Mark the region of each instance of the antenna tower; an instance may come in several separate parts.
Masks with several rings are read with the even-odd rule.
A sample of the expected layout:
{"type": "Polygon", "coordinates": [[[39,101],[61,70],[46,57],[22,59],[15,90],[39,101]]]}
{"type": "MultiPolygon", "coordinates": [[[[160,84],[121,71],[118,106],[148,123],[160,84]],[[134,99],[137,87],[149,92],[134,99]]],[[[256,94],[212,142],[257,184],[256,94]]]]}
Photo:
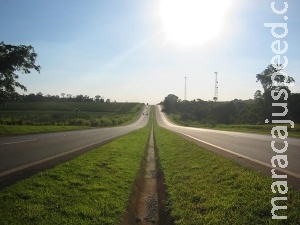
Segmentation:
{"type": "Polygon", "coordinates": [[[185,77],[185,85],[184,96],[184,100],[187,100],[187,96],[186,83],[187,77],[185,77]]]}
{"type": "Polygon", "coordinates": [[[215,72],[215,87],[213,100],[216,102],[218,99],[218,83],[217,76],[217,72],[215,72]]]}

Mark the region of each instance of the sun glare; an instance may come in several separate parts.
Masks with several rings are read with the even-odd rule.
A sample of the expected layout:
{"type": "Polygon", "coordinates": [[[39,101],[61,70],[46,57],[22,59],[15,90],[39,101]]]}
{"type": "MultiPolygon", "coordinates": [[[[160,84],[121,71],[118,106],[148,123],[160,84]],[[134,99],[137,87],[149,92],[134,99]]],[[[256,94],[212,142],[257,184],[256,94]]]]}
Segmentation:
{"type": "Polygon", "coordinates": [[[228,11],[230,4],[230,0],[163,0],[161,6],[161,14],[164,30],[169,40],[183,46],[190,46],[202,44],[218,36],[222,28],[226,13],[228,11]]]}

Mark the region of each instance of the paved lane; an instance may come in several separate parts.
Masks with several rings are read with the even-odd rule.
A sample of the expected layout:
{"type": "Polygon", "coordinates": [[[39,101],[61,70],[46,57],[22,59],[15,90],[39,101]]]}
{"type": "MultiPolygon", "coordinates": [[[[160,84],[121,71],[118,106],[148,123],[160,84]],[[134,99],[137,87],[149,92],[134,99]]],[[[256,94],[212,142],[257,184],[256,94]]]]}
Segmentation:
{"type": "MultiPolygon", "coordinates": [[[[72,131],[52,133],[27,135],[6,137],[0,138],[0,177],[4,176],[23,169],[27,167],[35,165],[39,163],[43,163],[47,161],[82,149],[94,145],[98,145],[106,141],[120,136],[143,127],[148,123],[149,116],[145,115],[141,115],[139,119],[132,124],[125,126],[106,128],[72,131]]],[[[147,107],[144,111],[149,113],[150,107],[147,107]]]]}
{"type": "MultiPolygon", "coordinates": [[[[168,129],[182,134],[199,143],[204,144],[232,154],[234,154],[240,158],[245,158],[257,163],[273,169],[271,162],[271,158],[277,154],[271,149],[271,141],[276,141],[275,147],[280,150],[284,145],[282,140],[278,138],[274,139],[269,135],[252,134],[248,133],[234,132],[213,130],[180,126],[170,123],[161,110],[160,106],[156,106],[155,111],[157,120],[159,125],[168,129]]],[[[288,150],[283,154],[286,154],[288,159],[288,166],[284,169],[279,170],[300,180],[300,139],[287,137],[286,141],[288,142],[288,150]]],[[[277,160],[275,165],[278,165],[277,160]]]]}

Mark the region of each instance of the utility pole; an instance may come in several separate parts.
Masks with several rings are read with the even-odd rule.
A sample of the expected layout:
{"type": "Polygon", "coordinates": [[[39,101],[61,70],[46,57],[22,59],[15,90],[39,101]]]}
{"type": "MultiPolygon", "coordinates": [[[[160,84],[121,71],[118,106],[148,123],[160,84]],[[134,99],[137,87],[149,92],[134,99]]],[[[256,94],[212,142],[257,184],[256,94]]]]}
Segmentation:
{"type": "Polygon", "coordinates": [[[215,72],[215,87],[213,100],[216,102],[218,99],[218,83],[217,76],[217,72],[215,72]]]}
{"type": "Polygon", "coordinates": [[[184,100],[187,100],[187,96],[186,83],[187,77],[185,77],[185,83],[184,96],[184,100]]]}

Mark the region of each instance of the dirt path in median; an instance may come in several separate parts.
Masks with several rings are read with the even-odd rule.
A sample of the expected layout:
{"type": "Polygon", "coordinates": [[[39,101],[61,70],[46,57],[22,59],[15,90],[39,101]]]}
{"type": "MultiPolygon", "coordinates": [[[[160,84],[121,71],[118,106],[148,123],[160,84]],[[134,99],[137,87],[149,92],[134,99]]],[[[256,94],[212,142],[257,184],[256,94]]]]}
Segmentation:
{"type": "Polygon", "coordinates": [[[123,225],[135,225],[133,224],[142,225],[150,225],[169,224],[173,223],[164,223],[170,219],[167,212],[164,212],[164,201],[167,197],[166,193],[166,189],[164,183],[164,176],[161,170],[159,165],[157,165],[159,161],[156,155],[153,128],[152,128],[148,144],[145,150],[145,155],[139,172],[134,185],[133,190],[129,204],[126,212],[124,215],[120,224],[123,225]]]}
{"type": "Polygon", "coordinates": [[[136,222],[141,225],[154,224],[158,224],[158,197],[157,193],[156,164],[154,146],[153,129],[151,132],[148,148],[145,166],[144,170],[144,184],[140,194],[139,205],[137,212],[136,218],[136,222]]]}

